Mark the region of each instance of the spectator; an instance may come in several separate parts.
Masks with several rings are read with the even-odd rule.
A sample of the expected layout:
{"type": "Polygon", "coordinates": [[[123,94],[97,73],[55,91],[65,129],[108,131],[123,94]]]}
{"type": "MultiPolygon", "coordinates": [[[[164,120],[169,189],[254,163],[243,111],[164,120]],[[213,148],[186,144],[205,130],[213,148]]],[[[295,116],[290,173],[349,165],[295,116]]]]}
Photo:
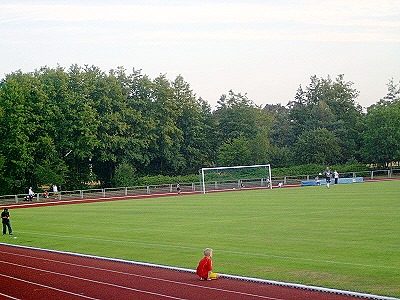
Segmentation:
{"type": "Polygon", "coordinates": [[[32,189],[32,188],[31,186],[28,190],[28,195],[29,201],[32,201],[34,196],[35,196],[35,194],[32,189]]]}
{"type": "Polygon", "coordinates": [[[12,230],[10,220],[10,215],[8,211],[8,208],[4,208],[3,212],[1,214],[2,221],[3,227],[3,234],[4,236],[7,232],[7,228],[10,235],[12,235],[12,230]]]}
{"type": "Polygon", "coordinates": [[[57,185],[53,184],[52,187],[53,195],[55,200],[59,199],[58,198],[58,189],[57,185]]]}
{"type": "Polygon", "coordinates": [[[338,184],[339,176],[339,174],[336,169],[334,172],[334,180],[335,184],[338,184]]]}

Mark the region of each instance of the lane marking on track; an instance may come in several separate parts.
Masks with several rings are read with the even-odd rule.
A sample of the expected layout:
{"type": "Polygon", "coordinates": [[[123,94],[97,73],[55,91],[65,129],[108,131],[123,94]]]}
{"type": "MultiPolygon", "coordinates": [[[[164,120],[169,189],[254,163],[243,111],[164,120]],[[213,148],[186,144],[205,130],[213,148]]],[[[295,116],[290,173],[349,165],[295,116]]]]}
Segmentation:
{"type": "MultiPolygon", "coordinates": [[[[95,298],[94,298],[80,294],[78,294],[68,291],[60,289],[45,285],[26,280],[3,274],[0,274],[0,276],[13,279],[19,281],[32,285],[34,285],[57,291],[60,292],[76,296],[88,299],[96,300],[100,300],[101,299],[95,298]]],[[[19,298],[14,298],[17,299],[19,298]]]]}
{"type": "MultiPolygon", "coordinates": [[[[182,300],[188,300],[188,299],[171,296],[152,292],[144,290],[137,289],[123,286],[89,279],[62,273],[50,271],[43,269],[36,268],[18,264],[2,261],[0,263],[3,263],[11,265],[36,271],[43,272],[55,275],[64,276],[69,278],[76,279],[93,283],[105,285],[109,286],[128,290],[141,293],[153,295],[167,298],[171,299],[182,300]]],[[[11,278],[24,282],[52,289],[83,297],[88,299],[92,299],[99,300],[98,298],[94,298],[75,293],[44,285],[30,281],[27,281],[23,279],[10,276],[6,276],[7,275],[0,274],[0,276],[4,276],[4,277],[11,278]]]]}
{"type": "MultiPolygon", "coordinates": [[[[227,293],[253,297],[257,298],[273,300],[285,300],[280,298],[276,298],[260,295],[242,292],[224,289],[204,286],[195,284],[186,283],[178,281],[171,280],[137,274],[130,273],[101,268],[91,266],[72,263],[39,257],[33,256],[24,255],[20,254],[8,253],[0,251],[0,253],[18,256],[28,258],[32,258],[36,260],[48,261],[49,262],[62,264],[77,267],[89,269],[99,271],[112,273],[129,276],[158,281],[180,285],[202,289],[217,291],[227,293]]],[[[53,274],[70,277],[75,279],[86,280],[90,282],[100,283],[113,286],[122,288],[131,289],[131,288],[104,282],[93,280],[87,278],[83,278],[63,273],[55,272],[43,269],[36,268],[4,261],[0,261],[1,262],[31,269],[39,271],[47,272],[53,274]]],[[[181,299],[179,298],[172,298],[175,299],[181,299]]],[[[134,289],[136,291],[140,291],[135,289],[134,289]]]]}
{"type": "Polygon", "coordinates": [[[6,297],[7,298],[17,300],[21,300],[18,298],[16,298],[6,294],[2,293],[0,293],[0,296],[6,297]]]}

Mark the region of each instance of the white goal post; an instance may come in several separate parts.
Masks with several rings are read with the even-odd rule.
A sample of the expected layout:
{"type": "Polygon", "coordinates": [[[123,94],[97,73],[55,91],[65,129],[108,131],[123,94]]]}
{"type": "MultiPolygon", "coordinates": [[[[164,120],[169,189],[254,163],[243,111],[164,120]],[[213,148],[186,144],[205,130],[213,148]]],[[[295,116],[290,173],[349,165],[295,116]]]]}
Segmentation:
{"type": "MultiPolygon", "coordinates": [[[[250,180],[242,178],[242,174],[239,172],[252,173],[248,171],[252,170],[250,169],[257,170],[257,178],[252,178],[251,180],[256,180],[260,182],[260,187],[264,186],[272,189],[272,177],[271,168],[270,164],[265,164],[261,165],[236,166],[224,167],[209,167],[200,169],[201,181],[201,188],[204,195],[207,189],[207,183],[208,185],[212,184],[217,185],[217,179],[211,179],[212,183],[211,184],[207,178],[206,180],[206,174],[213,172],[215,177],[221,176],[222,178],[225,174],[226,179],[230,179],[231,180],[220,181],[222,182],[237,182],[238,188],[241,188],[246,180],[250,180]],[[234,170],[236,174],[226,174],[233,170],[234,170]]],[[[235,189],[235,183],[233,183],[233,188],[230,184],[230,188],[235,189]]],[[[219,187],[214,189],[220,189],[219,187]]]]}

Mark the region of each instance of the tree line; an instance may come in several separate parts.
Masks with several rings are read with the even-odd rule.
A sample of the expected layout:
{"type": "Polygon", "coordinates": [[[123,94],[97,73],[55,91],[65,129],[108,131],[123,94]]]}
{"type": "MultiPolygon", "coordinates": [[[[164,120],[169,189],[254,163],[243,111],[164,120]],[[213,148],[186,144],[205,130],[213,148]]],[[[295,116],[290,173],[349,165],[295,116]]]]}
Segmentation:
{"type": "Polygon", "coordinates": [[[121,67],[105,72],[95,66],[83,66],[73,65],[67,69],[62,67],[52,68],[44,67],[29,73],[17,71],[7,75],[0,81],[0,193],[22,193],[27,186],[37,187],[56,184],[65,189],[81,188],[90,183],[97,182],[106,187],[129,183],[133,184],[138,177],[149,175],[166,175],[170,176],[194,174],[202,167],[259,164],[271,163],[274,167],[285,167],[308,164],[321,164],[328,165],[352,162],[385,166],[395,161],[400,161],[400,86],[390,79],[388,83],[388,94],[364,111],[356,101],[359,92],[353,88],[353,83],[345,80],[343,75],[338,75],[335,79],[312,76],[307,87],[299,86],[294,99],[285,105],[268,104],[263,107],[257,105],[244,94],[231,91],[221,96],[214,109],[202,98],[196,96],[182,76],[178,76],[172,81],[162,74],[153,80],[139,70],[127,71],[121,67]]]}

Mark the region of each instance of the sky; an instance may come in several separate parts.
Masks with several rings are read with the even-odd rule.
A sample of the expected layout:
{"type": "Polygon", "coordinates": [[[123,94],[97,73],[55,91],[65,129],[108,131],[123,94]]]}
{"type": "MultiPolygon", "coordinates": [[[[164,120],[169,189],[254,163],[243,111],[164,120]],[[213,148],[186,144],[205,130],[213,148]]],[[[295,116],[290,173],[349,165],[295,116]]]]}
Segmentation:
{"type": "Polygon", "coordinates": [[[181,75],[197,96],[203,98],[214,108],[221,95],[231,91],[243,94],[260,106],[279,103],[285,105],[293,99],[300,85],[304,88],[309,85],[311,76],[334,79],[340,74],[361,93],[355,102],[366,108],[387,95],[387,85],[391,79],[400,84],[400,0],[394,0],[245,0],[140,0],[84,0],[46,1],[0,0],[0,79],[15,71],[31,72],[44,66],[54,68],[58,65],[67,69],[73,64],[97,66],[105,72],[122,66],[131,74],[133,67],[153,79],[163,73],[170,81],[181,75]]]}

